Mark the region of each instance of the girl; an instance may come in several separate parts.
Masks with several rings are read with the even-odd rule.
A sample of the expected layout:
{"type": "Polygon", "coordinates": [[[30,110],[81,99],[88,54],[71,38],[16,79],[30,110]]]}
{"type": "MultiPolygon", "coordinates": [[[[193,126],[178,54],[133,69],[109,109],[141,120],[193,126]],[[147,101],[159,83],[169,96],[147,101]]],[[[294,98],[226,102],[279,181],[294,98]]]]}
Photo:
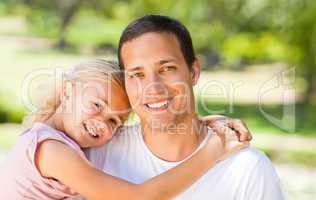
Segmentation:
{"type": "Polygon", "coordinates": [[[130,106],[123,85],[123,79],[118,70],[119,68],[115,63],[102,60],[97,60],[78,65],[73,70],[50,95],[46,95],[39,112],[28,117],[29,128],[20,135],[15,146],[10,153],[4,167],[1,171],[0,190],[0,199],[11,200],[29,199],[44,200],[52,200],[63,199],[79,194],[91,200],[105,199],[110,200],[125,199],[136,200],[169,199],[182,191],[206,172],[206,170],[225,157],[248,145],[248,142],[239,142],[235,134],[225,134],[219,132],[211,135],[206,146],[189,159],[178,166],[141,184],[133,184],[97,170],[86,158],[83,152],[84,148],[94,147],[102,145],[112,138],[117,129],[123,124],[130,111],[130,106]],[[169,187],[162,187],[168,183],[169,187]]]}

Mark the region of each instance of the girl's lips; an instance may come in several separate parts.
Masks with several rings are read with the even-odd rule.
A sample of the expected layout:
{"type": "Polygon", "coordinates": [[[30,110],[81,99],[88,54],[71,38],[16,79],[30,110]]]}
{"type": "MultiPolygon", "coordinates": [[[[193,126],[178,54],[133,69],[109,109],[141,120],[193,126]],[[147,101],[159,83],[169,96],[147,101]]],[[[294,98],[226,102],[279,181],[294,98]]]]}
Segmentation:
{"type": "Polygon", "coordinates": [[[83,121],[83,125],[86,132],[92,137],[96,139],[97,139],[103,136],[106,130],[106,125],[102,122],[98,120],[88,120],[84,122],[83,121]]]}
{"type": "Polygon", "coordinates": [[[94,138],[98,138],[100,136],[98,135],[93,133],[93,132],[90,127],[89,129],[86,124],[87,123],[83,123],[83,126],[85,130],[90,136],[94,138]]]}

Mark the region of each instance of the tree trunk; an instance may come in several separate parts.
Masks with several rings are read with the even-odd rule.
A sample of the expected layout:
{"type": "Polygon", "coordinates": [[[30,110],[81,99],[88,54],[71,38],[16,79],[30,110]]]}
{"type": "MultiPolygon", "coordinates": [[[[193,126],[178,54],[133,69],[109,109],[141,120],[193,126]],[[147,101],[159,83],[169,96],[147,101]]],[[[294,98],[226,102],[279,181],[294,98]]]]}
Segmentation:
{"type": "Polygon", "coordinates": [[[65,37],[65,35],[67,28],[77,12],[78,12],[83,1],[84,0],[76,0],[76,1],[62,11],[62,22],[59,35],[59,39],[56,47],[62,49],[68,46],[65,37]]]}
{"type": "Polygon", "coordinates": [[[310,50],[305,52],[306,54],[306,58],[305,63],[303,69],[303,75],[306,81],[307,85],[306,89],[304,93],[303,100],[297,104],[297,118],[299,122],[299,128],[303,126],[304,126],[305,121],[307,118],[308,113],[309,115],[309,106],[310,106],[314,103],[313,100],[314,95],[316,91],[316,65],[314,57],[315,57],[314,52],[310,50]]]}

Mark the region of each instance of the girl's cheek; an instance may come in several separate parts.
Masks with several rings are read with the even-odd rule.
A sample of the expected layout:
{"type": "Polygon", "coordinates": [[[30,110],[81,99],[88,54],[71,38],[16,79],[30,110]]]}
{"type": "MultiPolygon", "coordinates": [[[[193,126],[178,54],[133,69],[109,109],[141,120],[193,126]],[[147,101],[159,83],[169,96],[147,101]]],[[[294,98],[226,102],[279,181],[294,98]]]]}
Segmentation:
{"type": "Polygon", "coordinates": [[[94,115],[98,113],[95,109],[91,108],[86,108],[84,112],[84,114],[89,115],[94,115]]]}
{"type": "Polygon", "coordinates": [[[107,122],[105,122],[104,125],[105,125],[103,131],[107,133],[112,133],[113,130],[112,129],[111,125],[107,122]]]}
{"type": "Polygon", "coordinates": [[[98,113],[98,111],[91,105],[89,104],[91,103],[85,103],[87,104],[82,104],[80,109],[82,113],[82,114],[87,115],[94,115],[98,113]]]}
{"type": "Polygon", "coordinates": [[[108,136],[112,137],[114,135],[115,131],[115,129],[114,131],[112,127],[109,123],[105,123],[104,129],[102,130],[104,134],[106,134],[108,136]]]}

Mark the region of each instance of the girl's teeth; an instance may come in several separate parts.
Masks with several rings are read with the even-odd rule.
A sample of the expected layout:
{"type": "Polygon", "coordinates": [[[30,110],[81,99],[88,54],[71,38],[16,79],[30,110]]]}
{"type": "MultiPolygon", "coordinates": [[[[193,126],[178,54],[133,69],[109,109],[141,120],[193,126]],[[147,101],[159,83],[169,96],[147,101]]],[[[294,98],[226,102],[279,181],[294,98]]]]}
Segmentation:
{"type": "Polygon", "coordinates": [[[85,122],[85,126],[88,131],[89,134],[94,137],[97,137],[102,135],[102,132],[106,131],[105,130],[105,125],[104,123],[97,120],[92,120],[94,121],[90,121],[86,123],[85,122]]]}
{"type": "Polygon", "coordinates": [[[97,136],[96,132],[95,134],[95,129],[92,127],[88,126],[88,132],[93,136],[97,136]]]}
{"type": "Polygon", "coordinates": [[[100,132],[104,131],[105,129],[105,124],[101,122],[97,121],[99,122],[96,122],[95,126],[96,124],[96,129],[100,132]]]}

